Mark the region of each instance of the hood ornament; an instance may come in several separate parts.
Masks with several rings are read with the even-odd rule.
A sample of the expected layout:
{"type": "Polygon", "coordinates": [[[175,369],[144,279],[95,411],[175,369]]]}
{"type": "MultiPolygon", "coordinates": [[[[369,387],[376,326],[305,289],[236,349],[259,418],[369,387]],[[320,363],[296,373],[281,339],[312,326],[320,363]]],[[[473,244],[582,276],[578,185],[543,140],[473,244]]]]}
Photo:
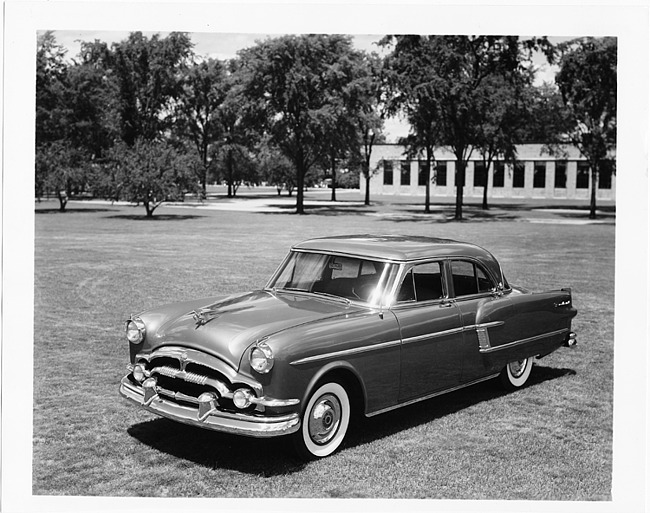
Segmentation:
{"type": "Polygon", "coordinates": [[[199,309],[198,311],[194,310],[190,312],[193,318],[197,324],[197,328],[206,324],[210,321],[218,316],[214,311],[199,309]],[[212,315],[206,315],[210,313],[212,315]]]}

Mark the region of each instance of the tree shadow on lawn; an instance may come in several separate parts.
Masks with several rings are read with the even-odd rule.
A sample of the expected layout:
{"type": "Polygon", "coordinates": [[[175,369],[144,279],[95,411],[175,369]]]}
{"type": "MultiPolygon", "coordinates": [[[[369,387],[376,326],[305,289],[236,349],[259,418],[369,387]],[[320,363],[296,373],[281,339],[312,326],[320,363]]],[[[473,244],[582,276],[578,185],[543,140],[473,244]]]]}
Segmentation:
{"type": "Polygon", "coordinates": [[[107,218],[112,219],[121,219],[137,221],[148,221],[152,222],[157,221],[178,221],[194,219],[205,217],[201,215],[189,215],[169,214],[165,214],[153,215],[152,217],[148,217],[145,215],[121,214],[123,215],[119,215],[107,216],[107,218]]]}
{"type": "MultiPolygon", "coordinates": [[[[308,464],[298,460],[293,451],[289,437],[261,439],[225,434],[182,424],[163,418],[132,425],[127,431],[130,435],[151,448],[211,469],[224,468],[262,477],[270,477],[290,474],[301,471],[308,464]]],[[[434,421],[474,405],[517,392],[506,392],[496,378],[479,384],[386,413],[381,415],[381,422],[375,422],[376,418],[364,419],[350,429],[343,447],[356,447],[390,436],[401,431],[434,421]]],[[[527,385],[529,387],[568,375],[575,375],[576,371],[569,369],[553,368],[536,365],[527,385]]]]}
{"type": "Polygon", "coordinates": [[[66,208],[65,212],[57,208],[45,208],[43,209],[35,209],[35,214],[62,214],[85,213],[97,213],[110,212],[114,211],[113,209],[101,208],[66,208]]]}
{"type": "MultiPolygon", "coordinates": [[[[375,213],[375,209],[370,209],[366,206],[360,206],[356,204],[348,206],[340,203],[335,205],[324,204],[320,205],[309,204],[304,206],[304,215],[310,215],[333,216],[340,214],[352,214],[365,215],[375,213]]],[[[275,212],[264,212],[262,213],[275,215],[282,214],[296,214],[296,205],[278,204],[269,204],[268,206],[279,210],[275,212]]]]}

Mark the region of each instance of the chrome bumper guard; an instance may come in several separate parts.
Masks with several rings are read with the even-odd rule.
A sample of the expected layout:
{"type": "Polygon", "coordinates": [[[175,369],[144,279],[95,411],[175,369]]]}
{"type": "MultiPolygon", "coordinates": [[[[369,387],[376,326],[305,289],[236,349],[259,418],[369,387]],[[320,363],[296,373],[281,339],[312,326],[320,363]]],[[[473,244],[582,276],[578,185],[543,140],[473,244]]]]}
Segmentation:
{"type": "MultiPolygon", "coordinates": [[[[121,380],[120,389],[120,394],[124,397],[135,402],[147,410],[162,416],[182,423],[227,433],[261,438],[279,436],[293,433],[299,430],[300,426],[299,414],[295,413],[285,415],[264,417],[243,413],[230,413],[217,410],[216,405],[211,401],[200,403],[193,398],[185,397],[179,399],[197,402],[198,408],[182,405],[166,400],[161,396],[174,394],[163,389],[147,388],[135,385],[126,376],[121,380]]],[[[266,398],[258,398],[256,403],[277,406],[285,405],[281,400],[266,398]]],[[[298,400],[293,399],[286,401],[286,405],[296,404],[298,400]]]]}
{"type": "Polygon", "coordinates": [[[567,336],[565,340],[563,345],[566,347],[575,347],[577,343],[577,337],[576,333],[572,332],[570,332],[567,336]]]}

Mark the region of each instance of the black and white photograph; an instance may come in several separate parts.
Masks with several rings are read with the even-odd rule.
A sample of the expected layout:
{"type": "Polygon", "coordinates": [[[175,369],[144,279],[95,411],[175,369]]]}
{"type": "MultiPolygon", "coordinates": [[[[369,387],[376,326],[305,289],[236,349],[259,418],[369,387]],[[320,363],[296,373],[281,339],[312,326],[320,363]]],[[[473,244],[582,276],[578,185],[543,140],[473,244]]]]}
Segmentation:
{"type": "Polygon", "coordinates": [[[649,8],[645,5],[471,5],[340,3],[17,2],[5,1],[3,52],[2,510],[10,512],[73,511],[318,511],[339,510],[644,512],[648,510],[648,232],[649,8]]]}

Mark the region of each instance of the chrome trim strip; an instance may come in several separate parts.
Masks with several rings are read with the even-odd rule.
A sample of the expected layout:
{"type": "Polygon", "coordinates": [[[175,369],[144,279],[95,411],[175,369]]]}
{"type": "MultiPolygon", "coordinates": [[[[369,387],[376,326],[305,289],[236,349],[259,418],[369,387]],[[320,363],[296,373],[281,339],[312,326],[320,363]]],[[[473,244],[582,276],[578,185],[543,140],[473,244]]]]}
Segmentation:
{"type": "Polygon", "coordinates": [[[403,339],[403,344],[408,344],[418,342],[424,340],[460,333],[464,332],[466,328],[459,327],[432,333],[411,337],[403,339]]]}
{"type": "Polygon", "coordinates": [[[477,324],[469,328],[474,329],[488,328],[501,326],[505,324],[505,322],[503,321],[494,321],[492,322],[477,324]]]}
{"type": "Polygon", "coordinates": [[[322,360],[336,357],[356,355],[361,353],[393,347],[401,344],[400,339],[386,342],[354,348],[317,355],[312,356],[292,361],[289,365],[299,365],[307,363],[311,363],[322,360]]]}
{"type": "Polygon", "coordinates": [[[396,260],[388,258],[363,255],[353,253],[321,249],[321,250],[301,248],[293,248],[292,246],[291,250],[292,252],[301,253],[322,254],[335,256],[339,256],[358,259],[363,260],[379,262],[386,263],[399,264],[405,262],[402,260],[396,260]]]}
{"type": "Polygon", "coordinates": [[[382,409],[371,413],[366,414],[366,417],[372,417],[377,415],[383,413],[429,399],[464,388],[492,379],[498,376],[499,372],[491,375],[463,384],[447,389],[442,390],[419,398],[417,398],[382,409]]]}
{"type": "Polygon", "coordinates": [[[519,340],[497,346],[484,349],[480,347],[479,352],[483,354],[493,352],[504,349],[508,349],[520,345],[540,340],[565,333],[569,331],[568,327],[562,329],[519,340]]]}
{"type": "Polygon", "coordinates": [[[503,325],[504,321],[495,321],[493,322],[485,323],[455,328],[412,337],[403,339],[403,344],[407,344],[429,339],[451,335],[463,332],[485,329],[491,327],[495,327],[503,325]]]}

